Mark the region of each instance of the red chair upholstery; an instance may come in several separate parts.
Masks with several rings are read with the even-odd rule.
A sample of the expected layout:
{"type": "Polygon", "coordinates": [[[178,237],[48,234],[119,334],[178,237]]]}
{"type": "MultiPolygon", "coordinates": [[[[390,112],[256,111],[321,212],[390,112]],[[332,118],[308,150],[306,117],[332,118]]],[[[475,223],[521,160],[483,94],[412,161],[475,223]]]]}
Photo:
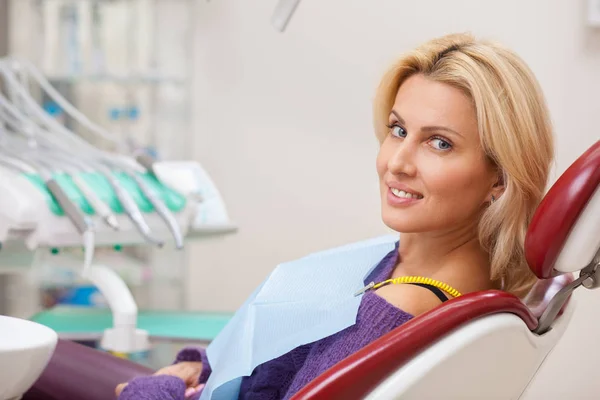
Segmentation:
{"type": "MultiPolygon", "coordinates": [[[[598,141],[580,157],[566,170],[552,187],[542,201],[533,218],[525,242],[526,258],[533,272],[540,278],[548,278],[555,274],[554,268],[561,250],[578,218],[600,185],[600,141],[598,141]]],[[[584,265],[580,265],[577,269],[583,269],[584,265]]]]}
{"type": "Polygon", "coordinates": [[[551,299],[543,289],[557,291],[572,281],[571,276],[563,276],[548,282],[541,281],[534,289],[536,294],[531,297],[532,302],[531,307],[513,295],[500,291],[494,290],[469,294],[450,300],[443,305],[406,323],[345,359],[321,375],[293,397],[292,400],[323,399],[362,399],[367,394],[392,371],[399,368],[425,348],[448,333],[468,322],[491,314],[508,313],[519,316],[531,331],[537,327],[539,317],[551,299]]]}

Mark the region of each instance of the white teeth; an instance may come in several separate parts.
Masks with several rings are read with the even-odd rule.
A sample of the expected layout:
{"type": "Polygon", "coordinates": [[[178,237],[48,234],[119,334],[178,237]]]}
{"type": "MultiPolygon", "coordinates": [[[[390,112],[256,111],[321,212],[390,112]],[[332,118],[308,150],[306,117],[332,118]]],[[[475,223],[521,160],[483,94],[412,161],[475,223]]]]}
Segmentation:
{"type": "Polygon", "coordinates": [[[394,189],[396,188],[391,188],[392,193],[397,197],[412,199],[412,198],[417,199],[421,198],[421,196],[414,194],[408,193],[402,190],[394,189]]]}

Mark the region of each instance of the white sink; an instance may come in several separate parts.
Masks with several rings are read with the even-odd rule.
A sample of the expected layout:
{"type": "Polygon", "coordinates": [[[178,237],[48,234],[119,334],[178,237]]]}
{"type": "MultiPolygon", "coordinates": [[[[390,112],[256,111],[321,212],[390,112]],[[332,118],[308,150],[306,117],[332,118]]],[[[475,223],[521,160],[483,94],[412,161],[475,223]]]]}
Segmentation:
{"type": "Polygon", "coordinates": [[[57,334],[49,328],[34,322],[0,315],[0,400],[17,399],[29,389],[42,373],[53,353],[57,343],[57,334]]]}

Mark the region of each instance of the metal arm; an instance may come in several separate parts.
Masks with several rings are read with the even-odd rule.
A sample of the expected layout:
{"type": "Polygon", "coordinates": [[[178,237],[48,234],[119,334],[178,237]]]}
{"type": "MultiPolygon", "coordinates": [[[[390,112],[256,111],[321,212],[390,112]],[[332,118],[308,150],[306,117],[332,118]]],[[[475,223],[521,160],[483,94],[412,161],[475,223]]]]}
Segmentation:
{"type": "Polygon", "coordinates": [[[581,270],[579,278],[563,288],[553,297],[548,306],[539,319],[539,323],[538,326],[534,332],[538,334],[546,333],[550,329],[552,324],[563,307],[576,288],[582,285],[588,289],[594,289],[600,287],[600,248],[591,263],[585,268],[581,270]]]}

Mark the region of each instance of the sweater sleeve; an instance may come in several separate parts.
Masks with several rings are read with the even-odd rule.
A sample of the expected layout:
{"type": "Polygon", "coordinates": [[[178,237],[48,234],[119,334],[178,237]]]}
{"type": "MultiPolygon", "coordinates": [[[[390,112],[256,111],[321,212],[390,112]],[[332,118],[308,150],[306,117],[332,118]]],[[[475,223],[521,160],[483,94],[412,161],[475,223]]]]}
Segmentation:
{"type": "Polygon", "coordinates": [[[240,399],[249,400],[278,400],[283,398],[297,373],[304,364],[310,349],[310,345],[303,345],[277,358],[264,363],[255,368],[250,377],[243,378],[240,390],[240,399]]]}
{"type": "MultiPolygon", "coordinates": [[[[117,400],[184,400],[186,388],[184,381],[177,377],[165,375],[156,376],[138,377],[130,381],[117,400]]],[[[205,349],[201,348],[190,347],[182,349],[177,355],[174,364],[181,362],[202,362],[202,371],[199,378],[199,384],[206,383],[211,373],[210,365],[207,358],[205,349]]]]}
{"type": "Polygon", "coordinates": [[[183,380],[173,376],[162,375],[156,376],[137,377],[130,381],[118,398],[118,400],[185,400],[185,396],[186,386],[183,380]]]}
{"type": "Polygon", "coordinates": [[[177,354],[174,364],[181,362],[202,362],[202,371],[199,378],[199,384],[206,383],[212,371],[204,348],[192,347],[188,347],[183,349],[177,354]]]}

